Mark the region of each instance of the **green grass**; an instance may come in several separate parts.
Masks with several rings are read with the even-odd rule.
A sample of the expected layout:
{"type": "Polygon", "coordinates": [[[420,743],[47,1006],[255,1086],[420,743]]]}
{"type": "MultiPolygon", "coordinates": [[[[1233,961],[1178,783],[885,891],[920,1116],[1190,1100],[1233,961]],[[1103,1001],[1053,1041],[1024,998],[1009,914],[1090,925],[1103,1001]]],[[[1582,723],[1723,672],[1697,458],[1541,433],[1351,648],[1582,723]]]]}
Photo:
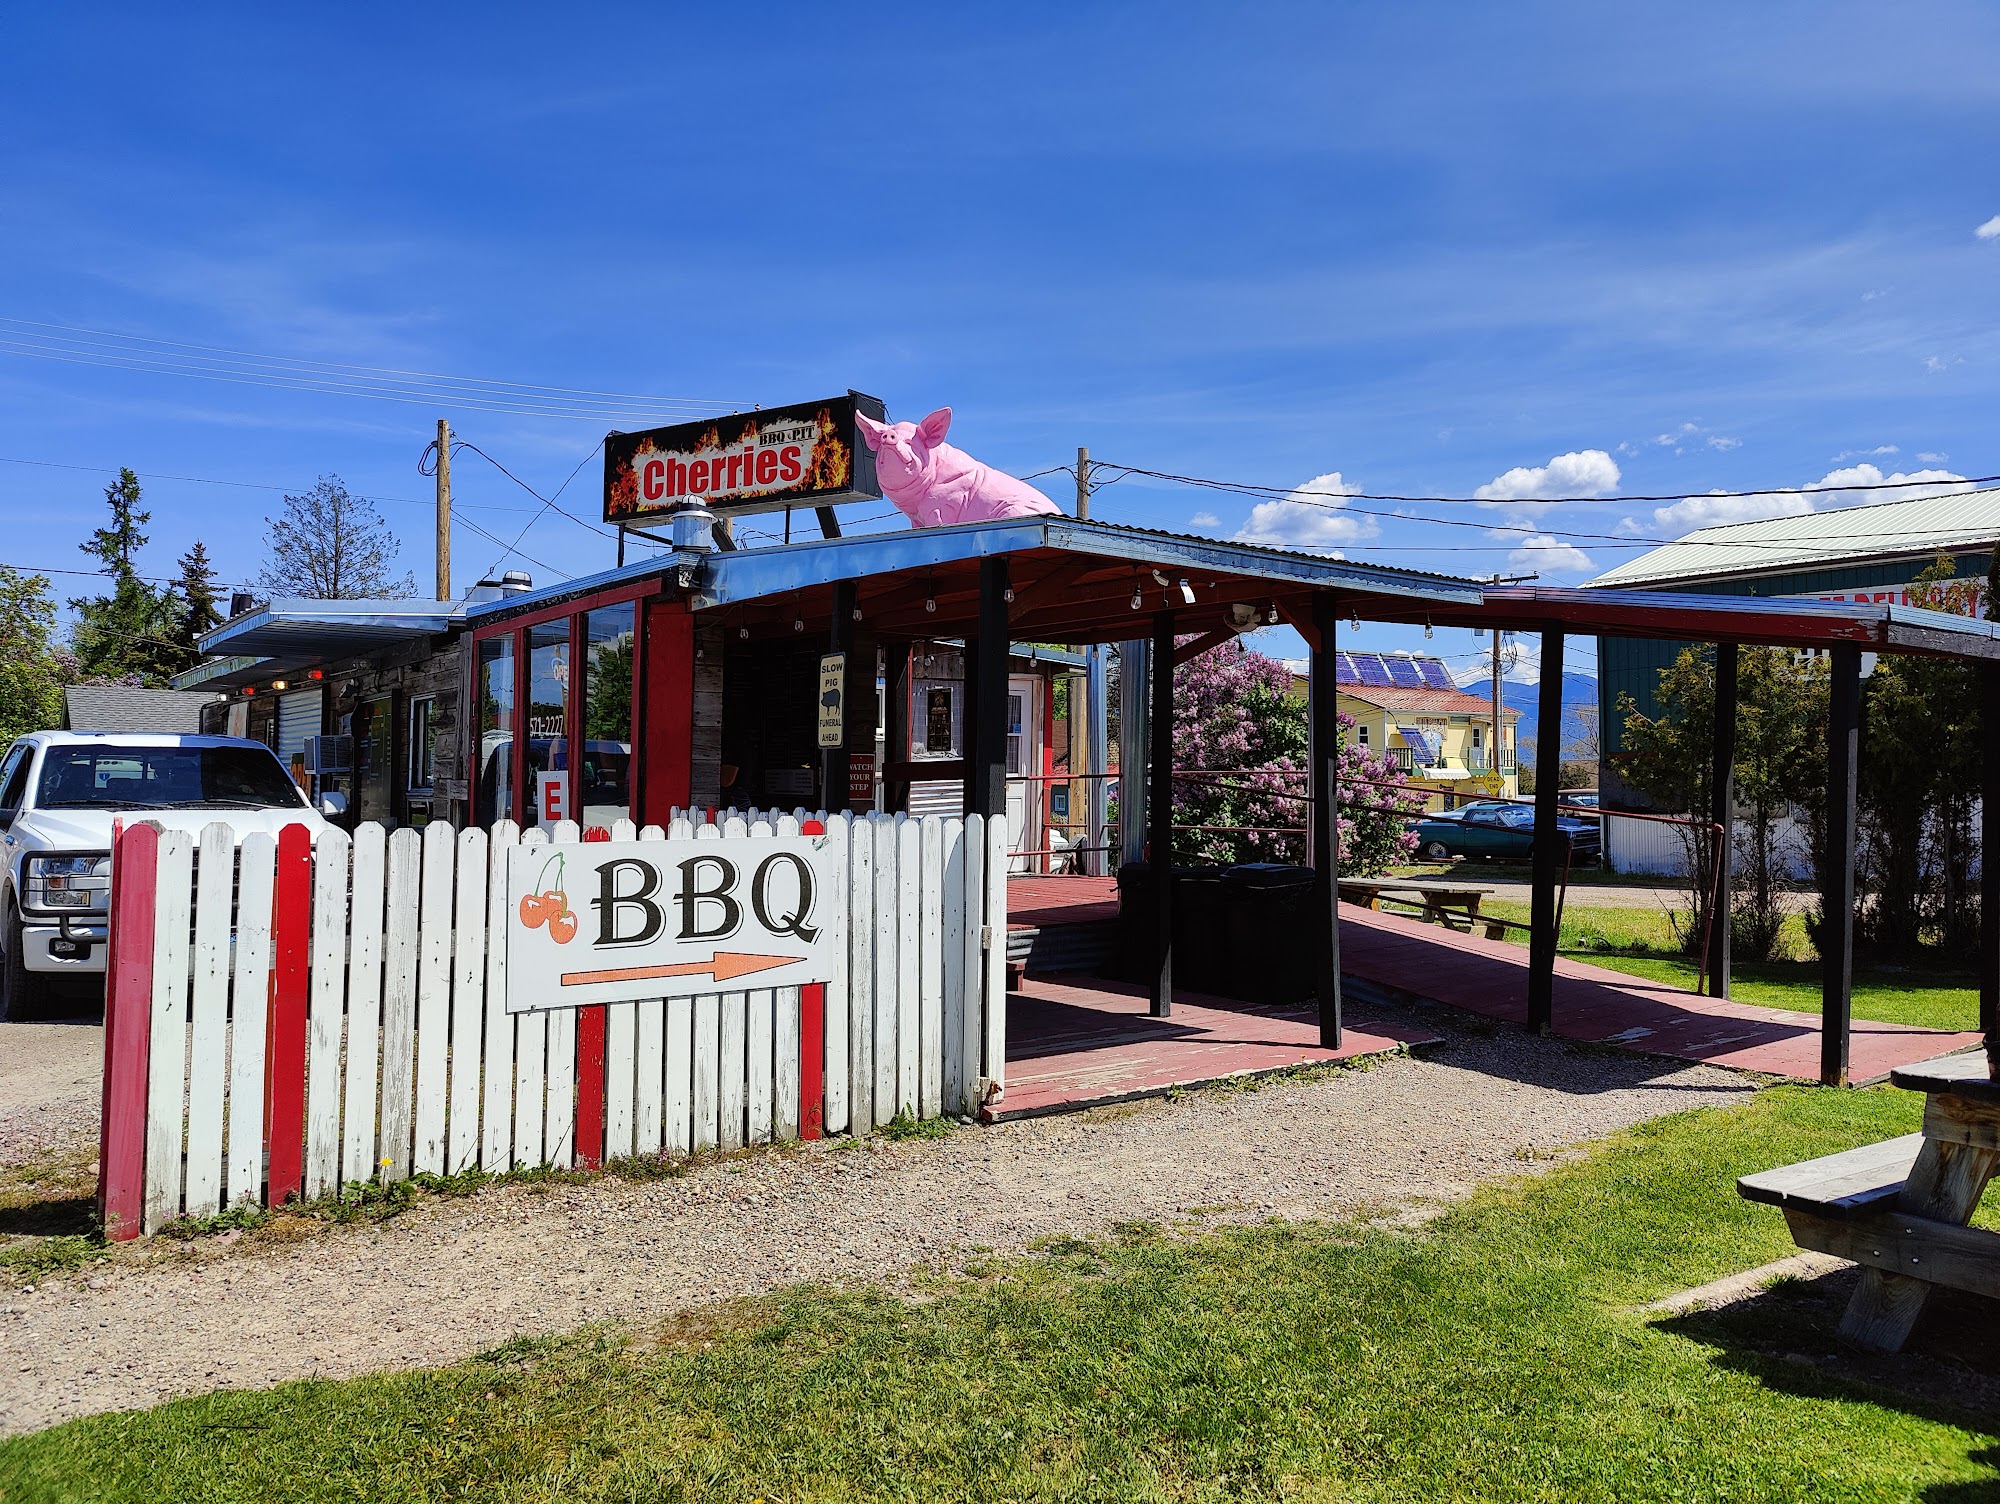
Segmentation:
{"type": "Polygon", "coordinates": [[[634,1500],[1065,1499],[1088,1500],[1972,1500],[2000,1491],[1991,1465],[2000,1416],[1959,1414],[1842,1378],[1633,1313],[1633,1304],[1774,1258],[1791,1249],[1779,1216],[1733,1195],[1734,1175],[1911,1129],[1920,1104],[1909,1094],[1778,1088],[1738,1107],[1661,1119],[1541,1178],[1490,1189],[1412,1234],[1357,1226],[1264,1226],[1167,1236],[1136,1222],[1101,1240],[1049,1239],[1038,1256],[982,1259],[910,1302],[878,1292],[799,1290],[685,1319],[635,1342],[608,1331],[522,1340],[454,1368],[197,1397],[139,1413],[91,1418],[0,1445],[0,1495],[10,1504],[49,1500],[634,1500]]]}
{"type": "MultiPolygon", "coordinates": [[[[1665,913],[1654,909],[1589,907],[1571,903],[1564,908],[1560,953],[1609,969],[1684,988],[1694,988],[1698,975],[1696,964],[1678,955],[1676,941],[1665,913]]],[[[1965,1031],[1977,1028],[1978,1000],[1976,980],[1968,973],[1930,968],[1856,965],[1853,986],[1853,1011],[1855,1018],[1965,1031]]],[[[1731,968],[1732,998],[1742,1002],[1817,1014],[1821,1008],[1821,977],[1799,916],[1788,918],[1782,940],[1791,955],[1806,958],[1761,963],[1737,961],[1731,968]]],[[[1530,905],[1512,899],[1485,902],[1480,912],[1526,922],[1530,905]]],[[[1509,941],[1526,945],[1525,930],[1509,930],[1509,941]]]]}

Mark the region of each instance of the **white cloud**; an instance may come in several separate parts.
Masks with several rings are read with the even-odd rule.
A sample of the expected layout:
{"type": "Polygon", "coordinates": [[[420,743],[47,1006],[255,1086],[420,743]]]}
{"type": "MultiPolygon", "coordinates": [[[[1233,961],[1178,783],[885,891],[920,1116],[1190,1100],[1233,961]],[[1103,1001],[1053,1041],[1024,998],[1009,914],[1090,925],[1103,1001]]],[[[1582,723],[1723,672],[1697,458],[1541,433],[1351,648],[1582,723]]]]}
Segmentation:
{"type": "Polygon", "coordinates": [[[1864,456],[1874,457],[1892,455],[1899,453],[1899,445],[1885,444],[1866,449],[1857,449],[1844,451],[1832,457],[1832,462],[1838,464],[1849,459],[1864,456]]]}
{"type": "Polygon", "coordinates": [[[1220,525],[1220,520],[1215,514],[1207,511],[1201,511],[1193,515],[1190,520],[1190,526],[1197,528],[1212,528],[1220,525]]]}
{"type": "Polygon", "coordinates": [[[1711,436],[1704,441],[1709,448],[1725,452],[1741,447],[1742,442],[1739,438],[1724,436],[1711,436]]]}
{"type": "Polygon", "coordinates": [[[1532,534],[1509,554],[1509,566],[1541,572],[1562,571],[1586,571],[1593,567],[1589,557],[1569,542],[1542,534],[1532,534]]]}
{"type": "Polygon", "coordinates": [[[1349,515],[1338,509],[1344,505],[1341,499],[1358,491],[1359,486],[1345,481],[1338,471],[1314,477],[1281,499],[1263,502],[1253,508],[1243,527],[1235,535],[1237,541],[1325,553],[1338,543],[1377,535],[1380,529],[1372,517],[1349,515]]]}
{"type": "Polygon", "coordinates": [[[1947,470],[1929,469],[1885,475],[1878,466],[1866,462],[1831,471],[1806,490],[1784,490],[1756,496],[1732,496],[1719,493],[1689,498],[1655,510],[1654,522],[1666,535],[1675,537],[1707,526],[1788,516],[1850,505],[1904,500],[1948,490],[1965,478],[1947,470]],[[1842,489],[1848,487],[1885,487],[1889,489],[1842,489]]]}
{"type": "Polygon", "coordinates": [[[1977,238],[1988,240],[2000,238],[2000,215],[1997,215],[1975,227],[1974,233],[1977,238]]]}
{"type": "Polygon", "coordinates": [[[1949,460],[1948,453],[1923,451],[1918,453],[1916,457],[1921,462],[1927,464],[1940,464],[1949,460]]]}
{"type": "Polygon", "coordinates": [[[1475,490],[1474,496],[1482,501],[1501,502],[1572,496],[1597,496],[1616,489],[1621,479],[1619,467],[1605,450],[1593,449],[1556,456],[1543,466],[1514,468],[1475,490]]]}
{"type": "Polygon", "coordinates": [[[1699,432],[1699,426],[1691,421],[1683,423],[1677,430],[1657,435],[1651,440],[1653,444],[1664,447],[1670,447],[1683,443],[1690,437],[1699,432]]]}

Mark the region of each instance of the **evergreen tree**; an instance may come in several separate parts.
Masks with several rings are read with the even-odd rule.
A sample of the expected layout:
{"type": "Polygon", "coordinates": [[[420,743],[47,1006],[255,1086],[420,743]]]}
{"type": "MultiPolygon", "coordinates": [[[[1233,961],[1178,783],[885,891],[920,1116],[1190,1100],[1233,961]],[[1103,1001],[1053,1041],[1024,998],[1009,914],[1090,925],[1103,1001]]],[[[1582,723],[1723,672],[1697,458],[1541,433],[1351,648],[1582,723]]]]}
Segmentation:
{"type": "Polygon", "coordinates": [[[388,571],[400,547],[380,513],[368,499],[352,495],[336,475],[322,475],[312,492],[284,498],[282,517],[265,520],[270,533],[270,558],[258,581],[275,597],[301,597],[326,600],[414,597],[417,588],[409,574],[394,580],[388,571]]]}
{"type": "Polygon", "coordinates": [[[222,597],[203,543],[198,539],[179,561],[180,572],[175,587],[179,605],[173,636],[176,646],[186,659],[181,668],[192,667],[201,657],[199,642],[201,636],[222,622],[218,605],[222,597]]]}
{"type": "Polygon", "coordinates": [[[62,691],[63,673],[51,643],[55,609],[46,575],[25,575],[10,567],[0,566],[0,747],[23,733],[60,726],[63,715],[62,691]]]}
{"type": "Polygon", "coordinates": [[[150,512],[139,507],[142,492],[138,477],[128,468],[121,468],[117,482],[105,488],[105,498],[112,511],[112,521],[109,527],[94,530],[90,541],[80,545],[82,551],[101,560],[107,573],[122,581],[133,576],[133,556],[150,541],[140,529],[150,522],[150,512]]]}
{"type": "Polygon", "coordinates": [[[179,599],[172,589],[157,590],[137,575],[134,556],[150,541],[142,529],[150,520],[150,513],[140,507],[141,487],[134,472],[121,468],[119,479],[103,493],[113,516],[109,526],[97,529],[79,549],[102,562],[102,572],[113,578],[110,594],[70,600],[77,617],[72,628],[72,645],[80,673],[86,678],[158,685],[188,665],[177,643],[179,599]]]}

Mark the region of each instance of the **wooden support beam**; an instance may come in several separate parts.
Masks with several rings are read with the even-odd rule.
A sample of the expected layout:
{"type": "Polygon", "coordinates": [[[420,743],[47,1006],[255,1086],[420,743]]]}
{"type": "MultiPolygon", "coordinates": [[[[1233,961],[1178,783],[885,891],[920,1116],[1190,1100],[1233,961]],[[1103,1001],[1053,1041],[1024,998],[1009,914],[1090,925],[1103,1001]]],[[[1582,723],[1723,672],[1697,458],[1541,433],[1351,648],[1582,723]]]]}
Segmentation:
{"type": "Polygon", "coordinates": [[[1153,636],[1149,663],[1151,675],[1150,820],[1150,868],[1155,885],[1157,956],[1151,999],[1151,1015],[1163,1018],[1171,1015],[1173,963],[1173,785],[1173,659],[1175,640],[1173,612],[1162,611],[1153,616],[1153,636]]]}
{"type": "Polygon", "coordinates": [[[1978,667],[1981,716],[1982,786],[1980,842],[1981,860],[1981,915],[1978,960],[1980,1021],[1990,1073],[2000,1080],[2000,664],[1984,663],[1978,667]]]}
{"type": "MultiPolygon", "coordinates": [[[[827,652],[851,654],[854,644],[853,619],[856,588],[854,581],[839,581],[832,585],[827,652]]],[[[841,747],[821,748],[821,806],[832,813],[849,809],[846,736],[841,747]]],[[[847,700],[846,686],[852,679],[852,674],[843,674],[842,711],[845,725],[850,726],[859,709],[847,700]]]]}
{"type": "Polygon", "coordinates": [[[1315,873],[1315,921],[1309,934],[1316,951],[1319,1036],[1321,1048],[1337,1049],[1342,1041],[1343,1007],[1339,951],[1337,781],[1339,746],[1338,701],[1333,653],[1327,649],[1336,639],[1338,602],[1329,594],[1314,596],[1309,677],[1310,810],[1310,856],[1315,873]]]}
{"type": "Polygon", "coordinates": [[[1847,1085],[1849,1072],[1858,749],[1860,717],[1860,648],[1843,642],[1830,648],[1831,676],[1828,730],[1825,863],[1822,875],[1822,1011],[1821,1078],[1826,1085],[1847,1085]]]}
{"type": "Polygon", "coordinates": [[[909,720],[911,643],[904,639],[884,643],[884,692],[887,698],[884,717],[883,811],[889,813],[906,812],[908,803],[909,783],[908,776],[897,778],[892,770],[909,763],[911,736],[909,720]]]}
{"type": "Polygon", "coordinates": [[[1712,997],[1727,998],[1730,994],[1731,944],[1730,922],[1733,857],[1733,774],[1737,723],[1739,647],[1734,641],[1716,644],[1714,716],[1709,820],[1721,830],[1715,841],[1712,899],[1714,904],[1710,919],[1706,958],[1707,990],[1712,997]]]}
{"type": "Polygon", "coordinates": [[[980,560],[980,590],[976,670],[968,663],[969,701],[977,707],[971,740],[972,766],[967,809],[990,820],[1006,816],[1007,689],[1010,651],[1009,592],[1009,561],[1003,556],[990,556],[980,560]]]}
{"type": "Polygon", "coordinates": [[[1200,656],[1223,644],[1236,638],[1238,634],[1229,627],[1216,629],[1193,639],[1177,648],[1174,653],[1173,662],[1177,666],[1200,656]]]}
{"type": "Polygon", "coordinates": [[[1554,965],[1558,947],[1557,874],[1567,846],[1559,826],[1564,632],[1552,622],[1542,627],[1539,672],[1539,710],[1532,860],[1532,894],[1527,1019],[1529,1031],[1546,1035],[1552,1031],[1554,965]]]}

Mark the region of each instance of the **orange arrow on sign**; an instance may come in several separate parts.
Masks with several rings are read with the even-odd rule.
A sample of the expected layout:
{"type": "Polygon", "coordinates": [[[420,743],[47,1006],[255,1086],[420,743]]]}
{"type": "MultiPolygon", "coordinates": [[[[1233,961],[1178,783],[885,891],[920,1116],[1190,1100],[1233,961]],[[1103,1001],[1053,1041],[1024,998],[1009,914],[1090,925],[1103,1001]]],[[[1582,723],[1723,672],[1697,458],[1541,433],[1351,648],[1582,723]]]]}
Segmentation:
{"type": "Polygon", "coordinates": [[[709,960],[647,966],[563,973],[560,981],[564,986],[633,981],[645,981],[685,976],[711,975],[717,983],[806,960],[804,956],[782,956],[718,951],[709,960]]]}

